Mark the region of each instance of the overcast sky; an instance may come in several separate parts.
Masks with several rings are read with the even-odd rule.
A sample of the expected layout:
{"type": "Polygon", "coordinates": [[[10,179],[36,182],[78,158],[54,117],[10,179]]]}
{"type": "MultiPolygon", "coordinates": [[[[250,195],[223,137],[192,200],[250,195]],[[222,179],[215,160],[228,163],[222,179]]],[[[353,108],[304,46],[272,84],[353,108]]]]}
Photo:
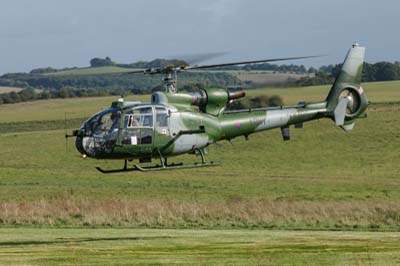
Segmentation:
{"type": "Polygon", "coordinates": [[[317,65],[341,62],[351,44],[356,41],[367,47],[367,61],[372,62],[383,60],[395,61],[400,59],[400,1],[396,0],[364,1],[360,0],[337,0],[333,1],[319,0],[188,0],[72,0],[65,1],[47,0],[1,0],[0,24],[0,73],[29,71],[33,68],[50,66],[57,67],[87,66],[90,58],[110,56],[114,61],[127,63],[139,60],[149,60],[159,57],[167,57],[197,53],[222,52],[230,52],[218,60],[225,62],[236,60],[259,59],[287,56],[299,56],[317,54],[330,54],[327,57],[296,62],[300,64],[317,65]]]}

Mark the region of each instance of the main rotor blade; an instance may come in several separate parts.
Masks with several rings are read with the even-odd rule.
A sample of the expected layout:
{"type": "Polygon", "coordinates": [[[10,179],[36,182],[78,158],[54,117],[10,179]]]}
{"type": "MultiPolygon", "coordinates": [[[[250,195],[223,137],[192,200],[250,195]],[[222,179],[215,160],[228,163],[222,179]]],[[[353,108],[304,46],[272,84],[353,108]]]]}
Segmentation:
{"type": "Polygon", "coordinates": [[[130,74],[141,73],[145,74],[150,70],[148,69],[133,69],[135,70],[127,71],[120,74],[130,74]]]}
{"type": "Polygon", "coordinates": [[[213,53],[206,53],[192,54],[184,55],[173,57],[184,61],[189,65],[193,65],[196,64],[215,58],[222,56],[227,54],[227,52],[215,52],[213,53]]]}
{"type": "Polygon", "coordinates": [[[215,64],[198,66],[189,67],[185,67],[184,70],[200,69],[213,68],[218,67],[233,66],[237,65],[254,64],[271,62],[282,61],[295,60],[320,57],[323,55],[317,55],[315,56],[293,57],[283,58],[268,59],[262,60],[248,61],[236,62],[219,64],[215,64]]]}
{"type": "Polygon", "coordinates": [[[76,76],[89,76],[112,75],[119,75],[127,73],[144,73],[146,69],[133,69],[114,66],[110,67],[93,67],[75,68],[67,70],[63,70],[55,72],[39,74],[37,75],[42,76],[53,77],[76,76]]]}

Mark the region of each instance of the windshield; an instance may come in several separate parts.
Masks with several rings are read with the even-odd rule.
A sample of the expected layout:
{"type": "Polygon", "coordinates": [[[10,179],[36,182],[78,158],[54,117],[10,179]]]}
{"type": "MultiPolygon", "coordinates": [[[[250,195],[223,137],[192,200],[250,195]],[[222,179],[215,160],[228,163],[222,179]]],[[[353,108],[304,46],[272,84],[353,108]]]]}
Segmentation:
{"type": "Polygon", "coordinates": [[[123,113],[120,108],[110,108],[96,114],[84,123],[81,129],[83,132],[78,148],[86,154],[92,157],[97,157],[106,156],[112,152],[119,138],[122,145],[127,145],[131,146],[140,145],[151,145],[153,142],[153,128],[154,124],[153,109],[151,106],[145,106],[141,107],[136,107],[129,109],[125,109],[123,113]]]}
{"type": "Polygon", "coordinates": [[[85,131],[86,135],[104,136],[118,131],[119,124],[121,117],[121,113],[119,109],[114,108],[110,108],[99,113],[95,115],[85,123],[83,127],[85,131]]]}

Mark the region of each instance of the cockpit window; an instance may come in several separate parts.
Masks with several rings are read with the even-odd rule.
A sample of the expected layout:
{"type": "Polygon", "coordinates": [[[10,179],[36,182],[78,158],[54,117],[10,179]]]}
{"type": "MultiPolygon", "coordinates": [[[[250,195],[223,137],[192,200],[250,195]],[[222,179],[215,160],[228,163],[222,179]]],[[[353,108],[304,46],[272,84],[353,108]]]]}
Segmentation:
{"type": "Polygon", "coordinates": [[[125,128],[142,127],[153,127],[153,115],[152,108],[150,107],[144,107],[146,108],[133,109],[129,111],[125,114],[125,128]]]}
{"type": "Polygon", "coordinates": [[[111,108],[101,112],[97,114],[88,120],[83,126],[85,137],[82,144],[84,147],[85,151],[93,155],[105,153],[110,153],[117,142],[119,125],[121,117],[121,111],[115,108],[111,108]]]}
{"type": "Polygon", "coordinates": [[[127,145],[133,145],[152,144],[153,132],[153,107],[140,107],[129,110],[126,110],[124,114],[124,128],[122,132],[122,144],[127,145]]]}
{"type": "Polygon", "coordinates": [[[121,115],[121,113],[117,111],[111,113],[107,113],[99,117],[98,123],[95,126],[94,130],[94,134],[98,135],[99,134],[108,134],[113,132],[114,131],[118,131],[118,127],[121,115]]]}
{"type": "Polygon", "coordinates": [[[167,108],[157,107],[156,108],[156,128],[165,127],[169,126],[168,125],[168,113],[166,109],[167,108]]]}
{"type": "Polygon", "coordinates": [[[118,130],[119,124],[121,117],[121,112],[117,109],[109,109],[97,114],[87,121],[84,125],[85,133],[88,135],[107,135],[113,132],[119,131],[118,130]]]}

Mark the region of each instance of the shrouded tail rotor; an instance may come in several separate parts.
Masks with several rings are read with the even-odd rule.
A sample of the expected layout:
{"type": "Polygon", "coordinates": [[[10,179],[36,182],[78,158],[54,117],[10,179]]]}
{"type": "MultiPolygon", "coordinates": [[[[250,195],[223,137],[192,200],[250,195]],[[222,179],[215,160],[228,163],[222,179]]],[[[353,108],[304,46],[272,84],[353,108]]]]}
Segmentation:
{"type": "Polygon", "coordinates": [[[361,85],[361,80],[365,54],[365,48],[361,47],[357,44],[354,44],[348,53],[341,69],[332,87],[326,100],[327,104],[327,109],[337,126],[341,127],[346,131],[351,130],[354,126],[354,120],[364,115],[364,113],[368,105],[368,100],[361,85]]]}

